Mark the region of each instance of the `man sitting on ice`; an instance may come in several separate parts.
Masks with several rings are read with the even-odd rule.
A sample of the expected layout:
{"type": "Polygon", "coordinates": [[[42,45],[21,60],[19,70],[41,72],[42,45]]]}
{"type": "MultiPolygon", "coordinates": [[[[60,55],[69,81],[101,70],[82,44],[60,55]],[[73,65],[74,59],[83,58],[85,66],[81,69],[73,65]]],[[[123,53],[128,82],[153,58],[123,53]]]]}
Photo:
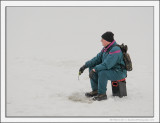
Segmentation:
{"type": "Polygon", "coordinates": [[[107,99],[106,90],[107,92],[107,84],[108,80],[114,81],[124,79],[122,78],[126,78],[127,74],[127,70],[123,67],[121,66],[125,66],[125,64],[123,58],[123,54],[120,48],[121,47],[116,46],[117,44],[115,40],[114,39],[114,35],[113,33],[108,31],[101,36],[102,37],[101,41],[103,46],[104,46],[100,53],[97,54],[97,56],[86,62],[79,70],[80,73],[84,73],[82,72],[87,68],[89,68],[89,74],[91,85],[92,91],[90,92],[85,93],[85,96],[88,97],[93,97],[93,100],[97,100],[99,101],[107,99]]]}

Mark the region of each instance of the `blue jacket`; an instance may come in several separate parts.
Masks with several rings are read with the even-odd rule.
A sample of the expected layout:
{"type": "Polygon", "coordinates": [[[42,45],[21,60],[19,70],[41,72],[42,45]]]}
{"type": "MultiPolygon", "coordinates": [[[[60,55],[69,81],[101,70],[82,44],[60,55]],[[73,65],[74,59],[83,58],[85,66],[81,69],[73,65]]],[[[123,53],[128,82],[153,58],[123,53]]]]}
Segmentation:
{"type": "Polygon", "coordinates": [[[125,64],[123,60],[123,55],[121,50],[120,47],[114,45],[118,45],[117,44],[115,40],[107,46],[102,49],[100,53],[97,54],[97,56],[86,62],[85,65],[88,67],[95,67],[93,68],[97,71],[95,72],[98,72],[102,70],[118,70],[123,71],[124,74],[128,73],[127,72],[123,67],[122,69],[122,65],[124,66],[125,64]]]}

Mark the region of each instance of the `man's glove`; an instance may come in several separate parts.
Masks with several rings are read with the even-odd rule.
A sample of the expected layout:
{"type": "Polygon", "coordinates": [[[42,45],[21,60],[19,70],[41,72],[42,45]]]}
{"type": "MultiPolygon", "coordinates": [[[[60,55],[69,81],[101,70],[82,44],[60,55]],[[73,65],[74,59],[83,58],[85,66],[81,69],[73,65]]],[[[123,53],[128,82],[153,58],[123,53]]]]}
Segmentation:
{"type": "Polygon", "coordinates": [[[93,79],[93,77],[95,73],[92,69],[89,74],[89,78],[92,79],[93,79]]]}
{"type": "Polygon", "coordinates": [[[79,70],[80,75],[82,72],[83,74],[83,71],[87,68],[86,65],[83,65],[79,70]]]}

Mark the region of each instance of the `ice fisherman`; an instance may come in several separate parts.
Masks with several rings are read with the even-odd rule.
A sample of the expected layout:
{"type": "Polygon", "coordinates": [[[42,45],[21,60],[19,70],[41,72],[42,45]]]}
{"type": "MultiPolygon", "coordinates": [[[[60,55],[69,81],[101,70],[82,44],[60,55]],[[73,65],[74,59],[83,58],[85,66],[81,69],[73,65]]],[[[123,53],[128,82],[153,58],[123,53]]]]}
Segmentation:
{"type": "Polygon", "coordinates": [[[127,70],[123,67],[121,67],[125,65],[123,58],[123,55],[121,50],[120,47],[116,46],[117,44],[115,40],[114,39],[114,35],[112,32],[108,31],[101,36],[102,37],[101,41],[103,46],[104,46],[102,50],[93,58],[85,63],[79,70],[79,72],[83,73],[83,71],[87,68],[89,68],[89,75],[92,91],[90,92],[85,93],[85,96],[88,97],[93,97],[93,100],[97,100],[99,101],[107,99],[106,90],[107,92],[107,86],[108,80],[115,81],[120,80],[127,77],[127,70]]]}

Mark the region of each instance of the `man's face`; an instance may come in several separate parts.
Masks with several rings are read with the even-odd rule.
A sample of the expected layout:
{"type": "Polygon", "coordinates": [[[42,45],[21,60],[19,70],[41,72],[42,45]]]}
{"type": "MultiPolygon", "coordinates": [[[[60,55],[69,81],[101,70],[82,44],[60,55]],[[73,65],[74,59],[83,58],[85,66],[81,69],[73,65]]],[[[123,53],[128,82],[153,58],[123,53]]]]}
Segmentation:
{"type": "Polygon", "coordinates": [[[101,40],[102,44],[104,47],[111,43],[112,42],[109,42],[105,40],[102,38],[101,40]]]}

